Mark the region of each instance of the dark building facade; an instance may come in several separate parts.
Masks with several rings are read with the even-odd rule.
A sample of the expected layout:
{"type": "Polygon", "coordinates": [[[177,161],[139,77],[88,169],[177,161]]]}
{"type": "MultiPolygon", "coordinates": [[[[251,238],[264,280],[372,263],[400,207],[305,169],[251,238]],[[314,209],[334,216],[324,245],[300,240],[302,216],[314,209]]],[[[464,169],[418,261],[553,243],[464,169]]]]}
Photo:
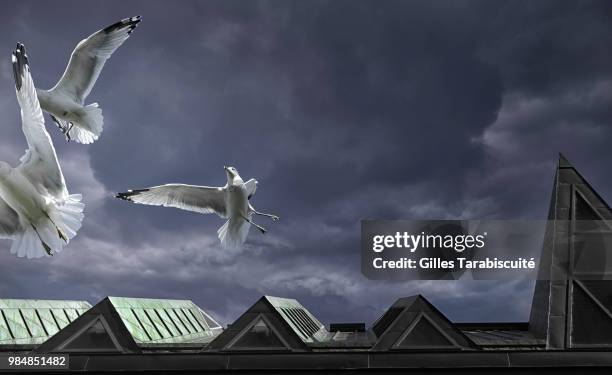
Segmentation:
{"type": "Polygon", "coordinates": [[[610,275],[610,267],[608,258],[612,258],[612,254],[606,254],[609,248],[606,244],[612,233],[607,221],[612,220],[612,212],[607,204],[571,164],[564,157],[560,155],[549,211],[549,219],[552,224],[548,227],[542,252],[539,280],[536,284],[529,325],[530,330],[538,337],[545,340],[547,349],[567,349],[612,347],[612,280],[606,280],[610,275]]]}
{"type": "Polygon", "coordinates": [[[14,301],[0,305],[0,350],[32,354],[53,353],[69,353],[69,370],[79,372],[211,372],[274,373],[367,372],[371,373],[395,371],[430,372],[562,372],[569,371],[610,373],[612,366],[612,281],[607,280],[612,260],[606,251],[608,236],[612,234],[606,221],[612,219],[612,210],[580,174],[564,157],[560,156],[552,194],[547,227],[529,322],[509,323],[453,323],[423,296],[419,295],[398,299],[367,330],[364,324],[336,324],[326,327],[305,307],[293,299],[263,296],[234,322],[224,329],[204,310],[189,301],[161,300],[107,297],[92,307],[73,301],[14,301]],[[68,317],[66,310],[74,310],[75,306],[82,309],[68,317]]]}

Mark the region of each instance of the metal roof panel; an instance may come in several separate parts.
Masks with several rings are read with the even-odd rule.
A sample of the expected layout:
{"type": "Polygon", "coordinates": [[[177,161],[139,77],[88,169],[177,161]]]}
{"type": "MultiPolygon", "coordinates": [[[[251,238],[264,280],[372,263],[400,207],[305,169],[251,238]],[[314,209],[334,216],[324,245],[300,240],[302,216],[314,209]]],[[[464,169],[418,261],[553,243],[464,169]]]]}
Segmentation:
{"type": "Polygon", "coordinates": [[[0,346],[17,346],[21,345],[28,346],[39,344],[45,341],[69,323],[68,315],[73,320],[92,306],[87,301],[47,300],[7,299],[0,299],[0,346]]]}
{"type": "Polygon", "coordinates": [[[315,341],[320,341],[315,338],[315,334],[321,336],[327,332],[324,325],[320,321],[295,299],[284,298],[269,296],[264,296],[267,300],[275,309],[297,335],[305,342],[311,343],[315,341]]]}
{"type": "Polygon", "coordinates": [[[218,335],[219,330],[211,330],[206,319],[210,319],[216,326],[221,327],[209,315],[205,316],[200,308],[188,300],[170,300],[139,298],[109,297],[110,301],[137,344],[145,346],[158,345],[169,345],[191,343],[195,344],[199,343],[203,344],[208,342],[218,335]]]}

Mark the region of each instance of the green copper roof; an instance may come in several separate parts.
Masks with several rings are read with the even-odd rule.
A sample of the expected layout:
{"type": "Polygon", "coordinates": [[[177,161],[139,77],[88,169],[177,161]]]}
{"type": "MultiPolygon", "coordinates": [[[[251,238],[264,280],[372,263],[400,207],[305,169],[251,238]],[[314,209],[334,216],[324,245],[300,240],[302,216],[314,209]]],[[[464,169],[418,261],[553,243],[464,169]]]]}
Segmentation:
{"type": "Polygon", "coordinates": [[[89,309],[91,306],[88,302],[84,301],[40,300],[8,299],[0,299],[0,346],[36,345],[45,341],[89,309]]]}
{"type": "Polygon", "coordinates": [[[272,305],[298,336],[305,342],[310,342],[317,341],[321,335],[325,335],[326,331],[323,324],[319,321],[305,308],[295,299],[291,299],[269,296],[264,296],[272,305]]]}
{"type": "Polygon", "coordinates": [[[114,297],[108,298],[136,343],[140,345],[167,345],[191,343],[196,344],[208,343],[222,331],[222,327],[218,323],[191,301],[187,300],[172,300],[114,297]]]}

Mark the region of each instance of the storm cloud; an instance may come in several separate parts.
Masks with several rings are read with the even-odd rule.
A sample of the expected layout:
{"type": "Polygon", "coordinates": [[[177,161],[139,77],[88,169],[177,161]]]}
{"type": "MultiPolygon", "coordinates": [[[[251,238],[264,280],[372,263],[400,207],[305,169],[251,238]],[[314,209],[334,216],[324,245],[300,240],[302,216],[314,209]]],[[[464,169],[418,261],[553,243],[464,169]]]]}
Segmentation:
{"type": "Polygon", "coordinates": [[[421,292],[454,321],[527,320],[533,289],[532,282],[371,282],[360,274],[359,241],[360,219],[545,218],[558,151],[565,153],[605,198],[612,195],[611,161],[612,39],[612,3],[605,1],[500,1],[295,1],[113,1],[99,2],[63,1],[10,1],[0,4],[0,51],[7,53],[0,64],[1,159],[15,164],[25,147],[12,82],[9,55],[18,40],[26,45],[37,87],[50,88],[60,76],[77,41],[124,16],[143,15],[142,24],[108,62],[88,101],[100,103],[105,117],[105,131],[93,146],[67,144],[49,119],[47,125],[58,151],[70,191],[83,193],[87,205],[84,225],[75,241],[61,255],[31,262],[8,254],[9,242],[0,243],[0,293],[3,297],[85,299],[94,303],[106,295],[191,299],[225,323],[230,323],[262,294],[297,298],[323,321],[372,321],[396,298],[421,292]],[[222,185],[225,181],[222,165],[235,165],[244,178],[256,177],[260,184],[253,202],[256,208],[279,214],[281,221],[266,224],[270,231],[264,236],[253,230],[243,250],[221,250],[215,232],[222,223],[218,218],[168,209],[130,205],[112,198],[113,192],[170,182],[222,185]]]}

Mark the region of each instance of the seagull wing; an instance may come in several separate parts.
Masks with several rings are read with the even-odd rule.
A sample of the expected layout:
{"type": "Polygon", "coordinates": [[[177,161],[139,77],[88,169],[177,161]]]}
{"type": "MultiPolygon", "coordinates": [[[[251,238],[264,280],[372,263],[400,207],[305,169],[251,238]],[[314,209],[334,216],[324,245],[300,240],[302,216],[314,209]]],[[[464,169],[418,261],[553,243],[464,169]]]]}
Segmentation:
{"type": "Polygon", "coordinates": [[[227,214],[224,189],[219,187],[198,186],[181,184],[168,184],[157,186],[144,189],[134,190],[117,194],[117,198],[141,204],[171,207],[205,214],[214,213],[225,219],[227,214]]]}
{"type": "Polygon", "coordinates": [[[255,193],[258,185],[258,181],[257,180],[252,178],[246,182],[245,183],[248,199],[250,199],[255,193]]]}
{"type": "Polygon", "coordinates": [[[3,200],[0,197],[0,238],[9,239],[13,238],[14,234],[18,233],[21,229],[19,222],[18,214],[3,200]]]}
{"type": "Polygon", "coordinates": [[[68,195],[65,182],[52,141],[45,128],[43,113],[38,100],[36,90],[32,79],[24,46],[20,44],[14,52],[12,57],[17,99],[21,108],[22,130],[27,140],[28,148],[25,154],[20,158],[21,163],[18,168],[42,194],[48,194],[58,199],[65,199],[68,195]]]}
{"type": "Polygon", "coordinates": [[[59,81],[50,91],[60,91],[69,95],[77,102],[82,104],[92,89],[105,63],[110,57],[128,38],[132,31],[141,20],[139,16],[124,19],[97,32],[80,42],[72,53],[66,69],[63,75],[59,81]]]}

